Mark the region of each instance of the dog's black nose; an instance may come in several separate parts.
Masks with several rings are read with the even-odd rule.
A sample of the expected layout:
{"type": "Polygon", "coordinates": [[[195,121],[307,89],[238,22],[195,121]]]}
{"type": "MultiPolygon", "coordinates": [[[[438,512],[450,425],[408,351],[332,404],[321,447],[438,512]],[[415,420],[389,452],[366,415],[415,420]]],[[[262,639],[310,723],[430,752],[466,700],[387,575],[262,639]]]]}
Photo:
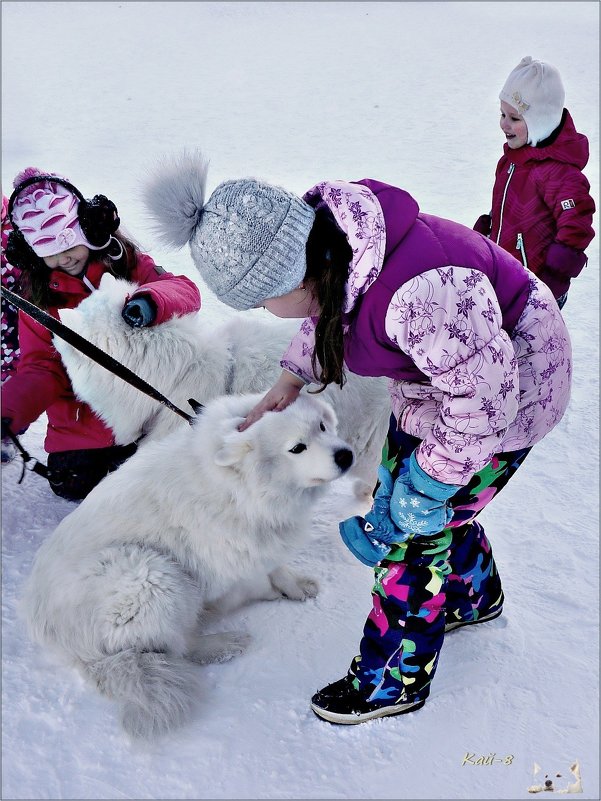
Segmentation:
{"type": "Polygon", "coordinates": [[[348,470],[353,463],[354,458],[353,453],[350,449],[341,449],[335,452],[334,457],[335,462],[340,469],[344,471],[348,470]]]}

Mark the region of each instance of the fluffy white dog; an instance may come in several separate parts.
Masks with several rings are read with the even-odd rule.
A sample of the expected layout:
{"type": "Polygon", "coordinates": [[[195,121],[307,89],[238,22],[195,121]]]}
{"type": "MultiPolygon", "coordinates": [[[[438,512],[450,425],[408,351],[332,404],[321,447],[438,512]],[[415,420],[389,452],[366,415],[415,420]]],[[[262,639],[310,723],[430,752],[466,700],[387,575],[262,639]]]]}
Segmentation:
{"type": "Polygon", "coordinates": [[[317,584],[309,577],[295,575],[283,565],[292,551],[306,540],[309,513],[317,497],[352,465],[353,454],[347,444],[336,436],[336,416],[327,402],[304,395],[282,412],[271,412],[241,434],[236,428],[262,395],[222,397],[211,402],[190,427],[175,431],[163,440],[147,444],[117,471],[105,478],[40,547],[20,606],[33,640],[60,652],[105,694],[121,704],[123,726],[133,736],[148,738],[165,732],[189,718],[198,689],[194,663],[227,660],[244,649],[246,634],[202,634],[202,612],[214,603],[221,609],[250,599],[287,597],[298,601],[317,595],[317,584]]]}
{"type": "Polygon", "coordinates": [[[554,792],[560,794],[571,794],[582,793],[583,791],[579,762],[576,761],[571,764],[569,769],[574,781],[570,781],[566,775],[555,772],[545,773],[541,767],[535,763],[534,766],[533,774],[538,783],[529,787],[527,791],[531,793],[548,792],[554,792]]]}
{"type": "MultiPolygon", "coordinates": [[[[99,289],[81,302],[77,308],[60,310],[61,321],[139,375],[184,411],[191,412],[187,399],[193,398],[203,404],[219,395],[267,391],[281,372],[279,361],[299,325],[299,320],[263,321],[248,313],[237,313],[229,321],[216,323],[204,312],[182,316],[156,326],[136,329],[128,326],[120,316],[124,301],[135,285],[107,274],[102,278],[99,289]]],[[[168,433],[185,424],[183,418],[104,369],[56,336],[53,341],[61,356],[77,396],[89,404],[114,432],[117,444],[126,444],[144,437],[144,442],[162,439],[168,433]]],[[[349,373],[344,389],[332,385],[321,395],[334,407],[339,423],[339,434],[353,449],[357,458],[351,472],[356,478],[355,491],[358,498],[368,499],[375,484],[390,415],[390,400],[385,379],[360,377],[349,373]]]]}

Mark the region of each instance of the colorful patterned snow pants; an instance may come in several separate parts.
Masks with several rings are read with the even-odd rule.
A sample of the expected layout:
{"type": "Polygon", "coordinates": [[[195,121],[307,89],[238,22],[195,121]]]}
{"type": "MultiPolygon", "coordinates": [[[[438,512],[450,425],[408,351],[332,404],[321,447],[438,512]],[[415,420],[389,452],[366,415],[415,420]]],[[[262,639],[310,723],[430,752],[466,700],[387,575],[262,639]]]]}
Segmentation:
{"type": "MultiPolygon", "coordinates": [[[[499,454],[450,500],[455,513],[449,526],[438,535],[410,537],[405,543],[394,546],[388,556],[375,567],[375,584],[372,591],[373,606],[365,624],[359,655],[354,659],[349,672],[356,677],[361,689],[367,691],[369,700],[422,700],[428,696],[444,638],[445,624],[460,621],[473,621],[500,608],[503,603],[503,592],[490,545],[482,527],[474,518],[501,489],[515,472],[529,452],[528,448],[510,453],[499,454]]],[[[396,430],[396,420],[392,416],[390,429],[382,460],[391,470],[394,478],[409,468],[409,457],[419,443],[418,439],[396,430]]]]}

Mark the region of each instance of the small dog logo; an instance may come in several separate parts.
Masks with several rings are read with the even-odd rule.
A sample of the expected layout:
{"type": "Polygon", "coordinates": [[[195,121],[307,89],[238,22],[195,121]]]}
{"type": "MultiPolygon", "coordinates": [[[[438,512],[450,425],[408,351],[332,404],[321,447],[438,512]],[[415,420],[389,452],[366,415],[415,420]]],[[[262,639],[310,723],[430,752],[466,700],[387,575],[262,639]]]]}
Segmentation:
{"type": "Polygon", "coordinates": [[[545,792],[553,792],[561,794],[576,793],[583,793],[579,763],[576,761],[570,765],[570,771],[573,777],[573,782],[563,777],[561,773],[544,773],[541,767],[535,763],[533,772],[534,778],[540,783],[532,785],[528,788],[528,792],[532,793],[545,792]]]}

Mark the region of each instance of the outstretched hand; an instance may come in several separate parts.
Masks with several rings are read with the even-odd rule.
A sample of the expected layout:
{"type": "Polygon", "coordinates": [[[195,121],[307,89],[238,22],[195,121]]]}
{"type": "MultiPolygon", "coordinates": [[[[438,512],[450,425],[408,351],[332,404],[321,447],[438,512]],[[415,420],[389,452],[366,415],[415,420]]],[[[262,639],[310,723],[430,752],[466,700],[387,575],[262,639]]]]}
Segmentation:
{"type": "Polygon", "coordinates": [[[281,411],[295,401],[304,385],[302,381],[286,371],[283,372],[278,381],[267,393],[262,399],[249,413],[242,424],[237,428],[241,432],[245,430],[262,417],[267,411],[281,411]]]}

